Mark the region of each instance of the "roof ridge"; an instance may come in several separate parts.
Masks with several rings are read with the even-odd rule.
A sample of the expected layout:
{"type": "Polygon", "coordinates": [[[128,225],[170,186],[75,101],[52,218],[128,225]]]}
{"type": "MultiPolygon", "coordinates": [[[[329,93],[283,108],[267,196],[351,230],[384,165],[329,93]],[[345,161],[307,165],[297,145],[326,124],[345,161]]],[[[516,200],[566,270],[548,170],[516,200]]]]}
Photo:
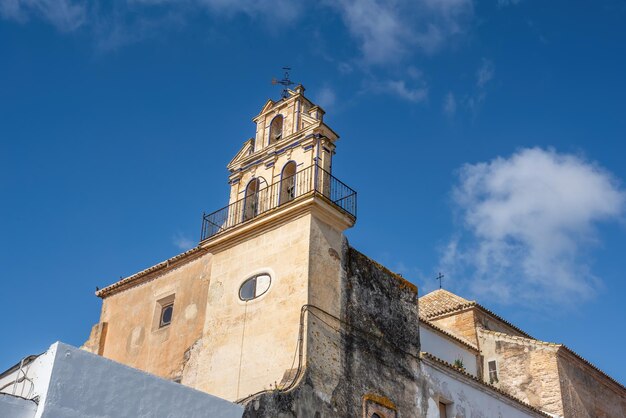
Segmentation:
{"type": "Polygon", "coordinates": [[[472,302],[454,307],[434,312],[426,315],[426,318],[430,320],[437,318],[444,315],[473,307],[480,309],[484,312],[488,314],[510,327],[524,336],[531,339],[536,339],[529,334],[505,319],[499,315],[480,304],[474,301],[472,302]]]}
{"type": "Polygon", "coordinates": [[[479,332],[483,332],[493,334],[504,337],[510,340],[522,340],[530,342],[539,345],[549,346],[558,348],[557,350],[562,348],[587,365],[604,376],[617,385],[626,392],[626,386],[625,386],[614,378],[609,375],[566,345],[561,343],[557,343],[544,341],[533,338],[527,338],[518,336],[514,336],[500,332],[496,331],[479,328],[479,332]]]}
{"type": "Polygon", "coordinates": [[[430,292],[420,297],[420,299],[431,297],[433,297],[439,294],[445,294],[449,296],[451,296],[458,300],[461,300],[465,302],[476,302],[472,300],[469,300],[465,298],[446,289],[441,288],[430,292]]]}
{"type": "Polygon", "coordinates": [[[564,344],[560,344],[560,347],[571,354],[596,371],[607,378],[618,386],[626,392],[626,386],[625,386],[614,378],[609,375],[596,366],[592,363],[564,344]]]}
{"type": "Polygon", "coordinates": [[[540,345],[550,346],[555,347],[559,347],[564,346],[561,344],[549,342],[540,340],[530,337],[517,336],[508,334],[498,331],[491,330],[478,327],[479,332],[494,334],[511,340],[519,340],[540,345]]]}
{"type": "Polygon", "coordinates": [[[477,305],[477,302],[473,301],[471,301],[465,304],[459,305],[458,305],[454,307],[446,308],[434,312],[429,314],[426,314],[426,318],[432,318],[456,311],[461,310],[477,305]]]}
{"type": "Polygon", "coordinates": [[[95,292],[96,296],[103,298],[111,294],[116,289],[125,285],[128,285],[137,280],[150,274],[164,269],[179,261],[183,260],[189,256],[201,252],[205,248],[198,246],[195,247],[156,264],[146,269],[140,271],[134,274],[121,279],[95,292]]]}

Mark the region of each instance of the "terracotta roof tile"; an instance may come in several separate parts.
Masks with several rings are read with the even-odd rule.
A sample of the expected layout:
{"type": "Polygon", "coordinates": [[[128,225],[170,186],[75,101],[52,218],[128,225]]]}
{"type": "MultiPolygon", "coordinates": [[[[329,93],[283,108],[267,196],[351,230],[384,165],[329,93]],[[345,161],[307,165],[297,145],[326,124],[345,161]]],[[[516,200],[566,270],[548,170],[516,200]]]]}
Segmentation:
{"type": "Polygon", "coordinates": [[[193,255],[201,255],[207,251],[200,247],[195,247],[191,249],[175,256],[137,273],[122,279],[114,283],[96,291],[96,296],[103,298],[137,284],[152,277],[151,273],[157,274],[167,270],[169,268],[179,264],[179,262],[184,261],[193,255]]]}
{"type": "Polygon", "coordinates": [[[426,317],[430,317],[439,312],[457,309],[460,306],[472,304],[475,301],[470,301],[448,291],[444,289],[438,289],[419,298],[419,304],[420,314],[426,317]]]}
{"type": "Polygon", "coordinates": [[[470,301],[443,289],[439,289],[419,298],[418,302],[420,315],[424,316],[428,319],[431,320],[441,316],[471,308],[475,308],[480,310],[488,315],[501,322],[525,337],[534,338],[519,328],[495,313],[474,301],[470,301]]]}

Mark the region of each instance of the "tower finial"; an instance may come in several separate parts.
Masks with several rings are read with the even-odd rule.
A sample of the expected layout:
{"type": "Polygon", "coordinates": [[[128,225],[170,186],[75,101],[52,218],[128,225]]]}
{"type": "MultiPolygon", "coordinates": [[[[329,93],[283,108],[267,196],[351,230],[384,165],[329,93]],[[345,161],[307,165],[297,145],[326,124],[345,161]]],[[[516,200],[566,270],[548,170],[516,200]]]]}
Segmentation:
{"type": "Polygon", "coordinates": [[[278,80],[275,78],[272,79],[272,84],[275,85],[282,85],[283,87],[282,93],[281,96],[283,98],[287,98],[288,96],[288,87],[295,84],[294,82],[290,80],[290,76],[289,72],[291,71],[291,67],[286,66],[281,68],[284,70],[284,75],[282,80],[278,80]]]}

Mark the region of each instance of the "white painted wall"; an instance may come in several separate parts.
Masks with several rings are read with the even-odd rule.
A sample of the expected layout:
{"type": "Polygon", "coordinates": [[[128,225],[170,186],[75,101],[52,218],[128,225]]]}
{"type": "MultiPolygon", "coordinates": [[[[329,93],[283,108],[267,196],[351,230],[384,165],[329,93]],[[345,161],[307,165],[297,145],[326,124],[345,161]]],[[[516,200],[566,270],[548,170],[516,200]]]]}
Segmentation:
{"type": "Polygon", "coordinates": [[[0,378],[0,392],[18,396],[28,399],[41,398],[47,392],[54,358],[54,352],[49,350],[40,355],[29,363],[24,365],[21,371],[17,370],[0,378]]]}
{"type": "Polygon", "coordinates": [[[62,343],[57,342],[35,361],[29,370],[29,376],[34,382],[33,396],[39,396],[39,403],[35,415],[4,414],[0,408],[0,418],[117,418],[158,417],[179,418],[207,417],[240,418],[243,413],[243,407],[225,400],[126,366],[62,343]]]}
{"type": "Polygon", "coordinates": [[[427,326],[420,326],[420,335],[421,351],[429,353],[449,363],[454,364],[455,359],[462,359],[466,372],[477,377],[477,361],[476,356],[473,352],[463,345],[450,339],[438,333],[427,326]]]}
{"type": "Polygon", "coordinates": [[[428,383],[428,410],[426,418],[440,418],[438,407],[440,400],[448,404],[447,417],[515,418],[530,417],[540,417],[541,415],[490,389],[480,383],[475,381],[429,359],[424,359],[421,363],[421,368],[423,375],[428,383]]]}
{"type": "Polygon", "coordinates": [[[5,418],[33,418],[36,412],[37,406],[33,401],[11,395],[0,393],[0,417],[5,418]]]}

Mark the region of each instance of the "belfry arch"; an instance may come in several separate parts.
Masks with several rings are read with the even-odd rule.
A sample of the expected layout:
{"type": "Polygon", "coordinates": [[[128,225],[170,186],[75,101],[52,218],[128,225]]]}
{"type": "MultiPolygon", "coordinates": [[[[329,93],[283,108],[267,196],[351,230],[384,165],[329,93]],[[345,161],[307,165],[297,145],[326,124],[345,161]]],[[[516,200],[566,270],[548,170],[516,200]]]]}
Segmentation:
{"type": "Polygon", "coordinates": [[[283,135],[283,124],[284,118],[280,114],[273,118],[270,124],[269,137],[268,145],[271,145],[282,139],[283,135]]]}
{"type": "Polygon", "coordinates": [[[246,187],[245,194],[243,209],[243,222],[253,218],[258,214],[259,204],[259,200],[260,178],[253,178],[246,187]]]}
{"type": "Polygon", "coordinates": [[[279,204],[283,204],[292,200],[296,198],[296,163],[293,161],[289,161],[283,168],[281,174],[281,179],[279,200],[279,204]]]}

